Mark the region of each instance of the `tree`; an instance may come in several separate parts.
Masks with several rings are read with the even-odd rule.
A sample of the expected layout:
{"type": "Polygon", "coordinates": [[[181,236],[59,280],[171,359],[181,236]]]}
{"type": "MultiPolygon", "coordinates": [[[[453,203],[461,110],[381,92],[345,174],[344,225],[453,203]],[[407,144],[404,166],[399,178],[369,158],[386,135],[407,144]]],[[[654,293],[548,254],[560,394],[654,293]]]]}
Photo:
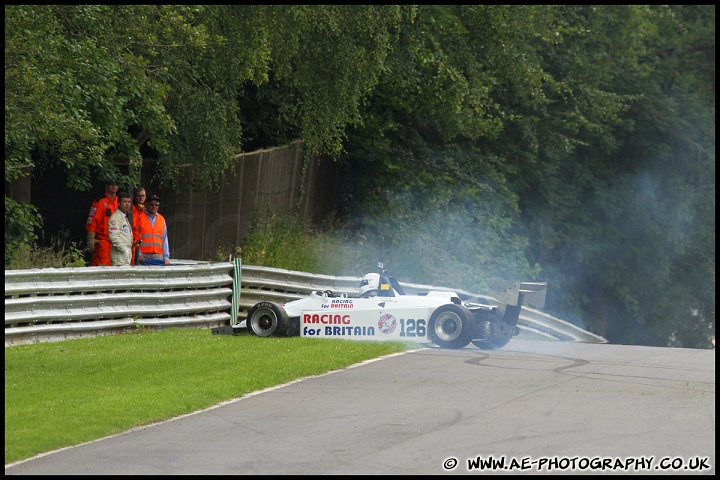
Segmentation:
{"type": "MultiPolygon", "coordinates": [[[[137,169],[143,150],[158,158],[157,185],[173,186],[187,171],[199,188],[214,189],[228,172],[233,153],[242,148],[243,133],[238,100],[244,85],[251,87],[266,83],[272,73],[292,95],[282,108],[293,113],[293,126],[312,151],[338,152],[345,123],[358,121],[357,105],[374,83],[402,8],[395,6],[212,6],[168,5],[64,6],[6,5],[6,181],[12,181],[32,170],[39,172],[50,165],[63,165],[68,187],[87,191],[94,181],[112,179],[127,187],[137,184],[137,169]],[[131,169],[123,176],[114,161],[128,162],[131,169]]],[[[14,226],[15,219],[6,214],[6,232],[27,231],[29,210],[14,209],[24,217],[14,226]]]]}
{"type": "MultiPolygon", "coordinates": [[[[550,303],[561,318],[574,319],[613,342],[656,345],[677,345],[708,348],[714,325],[714,7],[609,7],[572,10],[589,16],[578,24],[593,32],[591,45],[576,49],[584,54],[558,57],[583,59],[574,71],[591,73],[601,91],[626,97],[626,109],[596,109],[595,118],[617,119],[612,122],[593,122],[596,126],[607,125],[604,129],[582,127],[578,138],[583,142],[564,155],[545,141],[540,150],[543,161],[523,174],[528,186],[519,191],[535,257],[558,287],[550,303]]],[[[567,90],[577,98],[588,98],[578,105],[598,105],[594,99],[613,98],[586,89],[590,82],[584,81],[567,90]]],[[[542,120],[539,138],[552,138],[546,127],[566,118],[560,111],[542,120]]],[[[555,61],[547,67],[559,79],[558,67],[568,65],[555,61]]],[[[579,118],[593,119],[588,113],[579,118]]]]}
{"type": "Polygon", "coordinates": [[[347,203],[360,239],[387,238],[388,232],[398,232],[396,242],[419,236],[424,240],[411,265],[432,263],[454,250],[446,245],[459,244],[466,265],[496,268],[513,263],[500,253],[512,234],[528,240],[527,264],[513,272],[533,272],[528,266],[541,265],[538,277],[551,282],[548,310],[619,342],[664,345],[707,346],[714,329],[714,86],[714,7],[696,7],[596,6],[580,7],[421,6],[414,21],[402,24],[400,40],[364,115],[364,126],[351,130],[345,160],[351,173],[347,203]],[[433,235],[417,228],[423,224],[412,212],[430,212],[433,205],[452,204],[452,198],[466,198],[458,216],[442,226],[433,222],[432,233],[467,229],[457,218],[476,218],[505,232],[482,254],[499,261],[487,264],[455,235],[433,235]],[[699,112],[701,128],[688,121],[699,112]],[[486,214],[489,205],[505,205],[486,214]]]}
{"type": "MultiPolygon", "coordinates": [[[[130,127],[140,125],[153,132],[151,145],[160,150],[167,148],[167,137],[174,132],[174,124],[162,105],[169,88],[162,80],[166,75],[161,67],[150,63],[154,53],[152,29],[141,31],[149,17],[164,28],[171,28],[171,19],[188,11],[188,7],[70,6],[8,5],[5,9],[5,119],[6,183],[32,171],[41,171],[54,163],[62,165],[67,173],[66,184],[73,189],[88,190],[95,179],[111,179],[125,185],[133,185],[133,179],[121,176],[112,159],[119,157],[133,163],[140,159],[138,139],[131,134],[130,127]]],[[[13,244],[35,236],[27,230],[33,206],[16,208],[6,195],[6,244],[11,250],[13,244]],[[24,234],[7,238],[7,232],[20,231],[24,234]],[[8,208],[14,208],[14,215],[9,215],[8,208]]],[[[202,42],[202,32],[189,29],[181,40],[202,42]]],[[[41,225],[36,217],[35,227],[41,225]]]]}
{"type": "Polygon", "coordinates": [[[510,113],[496,99],[496,90],[514,81],[523,95],[531,98],[542,77],[531,62],[520,64],[515,59],[524,55],[525,44],[507,40],[536,23],[531,20],[538,11],[533,7],[522,9],[500,6],[420,6],[413,18],[405,18],[401,26],[399,40],[388,59],[382,78],[365,107],[362,124],[351,129],[343,161],[347,164],[349,182],[345,188],[348,219],[358,238],[376,242],[368,249],[380,252],[393,246],[395,251],[385,253],[385,259],[394,258],[396,274],[431,283],[440,279],[464,282],[467,289],[479,291],[495,280],[533,276],[537,269],[526,260],[527,239],[516,234],[515,227],[519,213],[517,197],[506,180],[513,166],[484,145],[500,134],[510,113]]]}

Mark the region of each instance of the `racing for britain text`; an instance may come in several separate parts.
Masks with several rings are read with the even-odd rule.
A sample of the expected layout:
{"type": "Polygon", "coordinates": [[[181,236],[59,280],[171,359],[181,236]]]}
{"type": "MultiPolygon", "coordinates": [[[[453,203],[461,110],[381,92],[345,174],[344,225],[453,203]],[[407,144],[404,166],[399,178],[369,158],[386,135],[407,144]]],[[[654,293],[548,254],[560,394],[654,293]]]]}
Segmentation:
{"type": "MultiPolygon", "coordinates": [[[[302,336],[317,336],[321,335],[328,336],[375,336],[376,328],[364,326],[352,326],[350,315],[316,314],[305,314],[303,317],[303,323],[302,336]],[[313,328],[312,324],[333,325],[319,328],[313,328]]],[[[399,319],[400,329],[399,336],[409,338],[425,338],[427,331],[425,319],[399,319]]],[[[378,322],[378,329],[383,333],[392,333],[395,328],[395,319],[390,315],[383,315],[378,322]]]]}

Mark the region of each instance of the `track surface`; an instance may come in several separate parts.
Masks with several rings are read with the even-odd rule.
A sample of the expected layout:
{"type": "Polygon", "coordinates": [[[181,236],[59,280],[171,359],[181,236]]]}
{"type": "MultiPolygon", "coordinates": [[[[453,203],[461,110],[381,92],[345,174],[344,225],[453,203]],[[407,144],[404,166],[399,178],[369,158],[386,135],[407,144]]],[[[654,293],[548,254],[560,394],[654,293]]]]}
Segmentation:
{"type": "Polygon", "coordinates": [[[482,473],[468,463],[480,457],[516,462],[516,469],[497,470],[493,473],[534,473],[715,474],[715,351],[702,350],[515,340],[499,351],[487,351],[469,347],[458,351],[428,348],[385,358],[269,390],[186,416],[6,466],[5,474],[112,474],[129,475],[226,474],[405,474],[482,473]],[[628,469],[589,469],[591,459],[617,467],[622,462],[628,469]],[[659,469],[662,458],[673,459],[680,469],[659,469]],[[572,463],[582,470],[570,471],[572,463]]]}

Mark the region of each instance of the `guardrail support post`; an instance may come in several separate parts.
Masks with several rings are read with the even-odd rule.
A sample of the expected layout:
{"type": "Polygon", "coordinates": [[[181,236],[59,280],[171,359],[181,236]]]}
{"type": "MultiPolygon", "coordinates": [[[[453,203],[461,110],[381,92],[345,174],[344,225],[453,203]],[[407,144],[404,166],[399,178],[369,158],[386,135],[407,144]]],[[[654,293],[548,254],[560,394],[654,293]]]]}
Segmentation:
{"type": "Polygon", "coordinates": [[[233,326],[237,325],[238,321],[239,306],[240,296],[241,276],[241,272],[242,258],[234,258],[233,285],[233,290],[231,304],[231,318],[230,325],[233,326]]]}

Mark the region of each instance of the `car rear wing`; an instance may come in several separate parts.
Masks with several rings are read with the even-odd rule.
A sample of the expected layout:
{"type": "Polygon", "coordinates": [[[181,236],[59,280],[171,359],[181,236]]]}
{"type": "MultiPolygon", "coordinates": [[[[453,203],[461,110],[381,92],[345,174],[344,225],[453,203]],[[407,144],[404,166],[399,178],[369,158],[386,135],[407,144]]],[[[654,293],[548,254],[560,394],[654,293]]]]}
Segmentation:
{"type": "Polygon", "coordinates": [[[546,298],[547,288],[547,282],[517,282],[510,284],[501,284],[491,288],[497,300],[507,305],[516,306],[522,306],[524,303],[530,305],[540,308],[544,307],[546,298]]]}

